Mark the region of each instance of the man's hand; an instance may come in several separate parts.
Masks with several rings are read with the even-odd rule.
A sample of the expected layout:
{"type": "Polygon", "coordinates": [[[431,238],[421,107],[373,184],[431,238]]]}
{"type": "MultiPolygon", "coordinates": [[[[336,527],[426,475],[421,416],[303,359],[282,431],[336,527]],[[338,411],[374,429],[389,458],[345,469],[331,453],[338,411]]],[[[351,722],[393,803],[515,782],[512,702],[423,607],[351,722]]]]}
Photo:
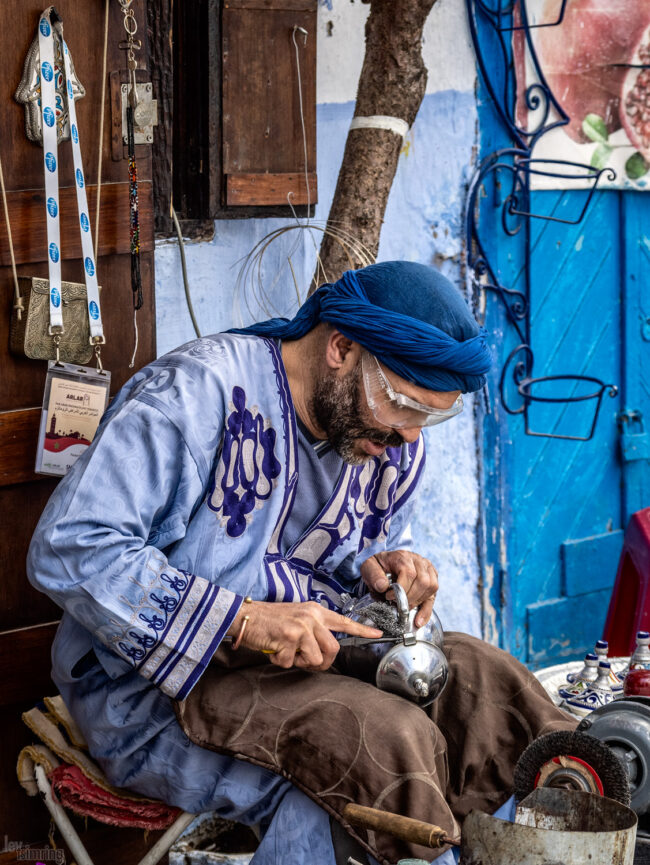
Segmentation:
{"type": "Polygon", "coordinates": [[[360,570],[362,578],[368,587],[375,592],[382,593],[388,590],[390,584],[385,574],[390,573],[395,581],[403,587],[407,594],[410,608],[420,607],[415,619],[416,628],[426,624],[430,618],[438,587],[438,578],[436,570],[429,560],[413,552],[404,550],[382,552],[370,557],[361,566],[360,570]]]}
{"type": "Polygon", "coordinates": [[[314,602],[290,603],[275,603],[254,601],[250,604],[243,604],[227,633],[235,638],[239,634],[245,616],[249,616],[240,645],[267,653],[272,663],[285,668],[295,666],[312,671],[327,670],[332,664],[339,650],[339,643],[331,632],[335,631],[368,638],[380,638],[383,631],[353,621],[314,602]]]}

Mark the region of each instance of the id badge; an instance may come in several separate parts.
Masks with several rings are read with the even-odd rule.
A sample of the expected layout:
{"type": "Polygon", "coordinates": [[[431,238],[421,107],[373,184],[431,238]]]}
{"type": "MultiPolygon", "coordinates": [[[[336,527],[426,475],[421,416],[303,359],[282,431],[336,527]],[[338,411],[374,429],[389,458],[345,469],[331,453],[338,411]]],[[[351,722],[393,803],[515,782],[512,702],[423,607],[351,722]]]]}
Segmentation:
{"type": "Polygon", "coordinates": [[[36,457],[35,472],[42,474],[63,476],[92,442],[101,418],[108,404],[110,385],[110,372],[73,364],[49,361],[47,373],[36,457]]]}

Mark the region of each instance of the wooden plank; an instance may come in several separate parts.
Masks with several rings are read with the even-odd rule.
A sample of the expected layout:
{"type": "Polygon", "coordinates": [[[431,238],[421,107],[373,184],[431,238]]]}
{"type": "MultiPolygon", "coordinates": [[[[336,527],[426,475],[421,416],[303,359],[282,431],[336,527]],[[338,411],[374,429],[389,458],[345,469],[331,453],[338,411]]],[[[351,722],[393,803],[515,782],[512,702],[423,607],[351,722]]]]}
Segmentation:
{"type": "Polygon", "coordinates": [[[37,480],[42,477],[34,473],[34,466],[41,412],[40,408],[0,412],[0,486],[37,480]]]}
{"type": "Polygon", "coordinates": [[[313,205],[317,200],[317,178],[314,172],[308,174],[309,190],[309,198],[304,174],[290,173],[247,173],[227,175],[227,204],[232,205],[270,205],[287,204],[289,195],[292,204],[307,204],[309,200],[313,205]]]}
{"type": "MultiPolygon", "coordinates": [[[[47,235],[45,201],[45,194],[42,188],[8,192],[7,197],[16,263],[47,261],[47,235]]],[[[129,183],[103,183],[101,191],[101,208],[98,256],[126,253],[130,251],[129,221],[130,214],[129,195],[129,183]]],[[[81,258],[80,229],[75,186],[60,188],[61,253],[63,259],[81,258]]],[[[152,185],[150,181],[140,181],[139,186],[139,204],[141,251],[153,250],[153,210],[152,185]]],[[[3,225],[0,235],[0,266],[8,266],[11,262],[7,235],[3,225]]],[[[89,209],[93,230],[97,187],[91,185],[87,188],[89,209]]]]}
{"type": "MultiPolygon", "coordinates": [[[[35,528],[48,500],[58,483],[58,479],[44,477],[30,483],[0,487],[0,513],[4,518],[0,522],[0,571],[6,576],[0,582],[0,632],[11,629],[28,627],[59,618],[61,614],[60,607],[46,595],[28,583],[25,566],[28,548],[35,528]]],[[[14,662],[21,664],[20,658],[14,654],[14,662]]]]}
{"type": "Polygon", "coordinates": [[[50,693],[56,693],[56,688],[50,677],[51,662],[50,657],[51,647],[58,625],[58,620],[33,626],[0,632],[0,680],[4,684],[0,694],[0,705],[4,706],[19,702],[37,700],[50,693]],[[24,676],[24,670],[30,670],[30,676],[24,676]],[[20,664],[15,663],[16,658],[20,658],[20,664]]]}
{"type": "Polygon", "coordinates": [[[121,96],[121,73],[118,69],[109,74],[109,88],[111,111],[111,157],[114,162],[121,162],[124,158],[125,150],[123,142],[122,127],[121,96]]]}
{"type": "Polygon", "coordinates": [[[265,8],[232,8],[222,10],[222,109],[223,175],[229,175],[253,172],[298,173],[305,170],[301,115],[295,49],[292,38],[295,26],[302,26],[308,33],[307,43],[299,51],[302,88],[302,104],[307,147],[307,169],[313,172],[316,168],[316,14],[310,11],[290,11],[265,8]]]}
{"type": "Polygon", "coordinates": [[[527,660],[533,670],[567,660],[572,660],[584,655],[588,651],[593,651],[594,641],[594,634],[601,634],[604,626],[611,590],[607,589],[573,597],[559,598],[527,604],[526,615],[528,634],[527,646],[528,656],[527,660]]]}
{"type": "MultiPolygon", "coordinates": [[[[25,56],[37,31],[38,20],[45,5],[39,0],[2,0],[1,9],[11,27],[0,41],[3,73],[0,79],[0,123],[4,177],[8,190],[42,187],[44,180],[42,146],[27,140],[24,131],[24,108],[14,100],[13,95],[21,78],[25,56]]],[[[102,61],[104,0],[57,0],[56,7],[64,22],[65,34],[77,74],[87,94],[76,102],[80,141],[87,185],[96,184],[99,143],[99,109],[102,85],[102,61]]],[[[119,3],[109,3],[109,29],[107,71],[126,69],[126,57],[119,44],[124,34],[123,16],[119,3]]],[[[127,162],[114,162],[111,158],[111,107],[106,80],[107,95],[104,116],[104,138],[102,150],[102,174],[104,182],[121,182],[127,178],[127,162]]],[[[74,173],[71,143],[67,141],[60,144],[57,157],[61,185],[72,182],[74,173]]],[[[134,0],[132,5],[138,25],[137,37],[145,43],[137,58],[139,65],[146,66],[147,40],[145,0],[134,0]]],[[[143,147],[138,153],[138,172],[141,179],[151,178],[151,147],[143,147]]]]}
{"type": "MultiPolygon", "coordinates": [[[[157,236],[169,236],[174,231],[170,214],[170,202],[172,198],[173,156],[173,110],[174,70],[171,33],[176,34],[173,25],[171,0],[147,0],[147,20],[149,36],[151,79],[153,87],[153,98],[157,100],[159,123],[155,130],[152,148],[152,167],[154,183],[154,208],[155,230],[157,236]]],[[[210,80],[215,76],[209,75],[210,80]]]]}
{"type": "Polygon", "coordinates": [[[612,588],[616,575],[623,543],[624,532],[620,529],[585,538],[568,540],[561,544],[561,553],[563,569],[563,594],[570,597],[612,588]]]}
{"type": "MultiPolygon", "coordinates": [[[[626,423],[629,433],[637,435],[650,432],[650,390],[647,371],[650,367],[650,308],[648,304],[648,285],[650,281],[650,247],[648,243],[648,222],[650,218],[650,203],[645,192],[623,192],[618,195],[621,200],[621,217],[618,222],[619,243],[621,248],[620,277],[621,292],[620,311],[622,327],[622,343],[625,360],[623,367],[621,408],[634,409],[640,413],[638,421],[626,423]]],[[[634,512],[647,506],[650,501],[650,460],[623,461],[623,522],[624,526],[634,512]]]]}

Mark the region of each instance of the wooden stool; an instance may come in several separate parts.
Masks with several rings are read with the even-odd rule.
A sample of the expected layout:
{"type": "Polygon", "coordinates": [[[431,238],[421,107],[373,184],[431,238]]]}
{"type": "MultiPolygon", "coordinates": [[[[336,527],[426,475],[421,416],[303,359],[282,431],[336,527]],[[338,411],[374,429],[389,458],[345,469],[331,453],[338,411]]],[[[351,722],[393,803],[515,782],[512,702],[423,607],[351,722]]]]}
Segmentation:
{"type": "MultiPolygon", "coordinates": [[[[62,806],[54,800],[50,784],[42,765],[35,764],[34,769],[35,780],[47,808],[51,816],[68,846],[78,865],[94,865],[84,845],[62,806]]],[[[195,818],[197,816],[183,811],[162,836],[158,839],[147,853],[137,865],[156,865],[195,818]]]]}
{"type": "Polygon", "coordinates": [[[88,816],[108,825],[164,831],[141,860],[138,865],[156,865],[196,816],[124,789],[114,787],[91,757],[82,734],[61,698],[57,696],[44,698],[35,707],[22,715],[23,721],[41,742],[23,748],[18,757],[17,770],[18,780],[29,796],[40,794],[52,818],[62,835],[78,865],[93,865],[91,858],[66,812],[65,807],[78,814],[88,816]]]}

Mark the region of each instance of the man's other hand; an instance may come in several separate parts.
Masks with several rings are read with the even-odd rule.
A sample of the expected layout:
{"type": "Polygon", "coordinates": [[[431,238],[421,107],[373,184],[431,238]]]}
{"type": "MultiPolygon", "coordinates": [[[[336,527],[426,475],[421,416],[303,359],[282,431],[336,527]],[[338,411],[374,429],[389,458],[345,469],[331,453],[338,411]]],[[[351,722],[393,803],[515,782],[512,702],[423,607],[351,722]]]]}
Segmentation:
{"type": "Polygon", "coordinates": [[[339,644],[331,631],[368,638],[378,638],[382,636],[382,631],[353,621],[315,602],[279,603],[255,601],[242,605],[228,633],[235,638],[239,633],[246,615],[248,619],[241,642],[242,646],[267,653],[272,663],[285,668],[294,666],[313,671],[327,670],[332,664],[339,650],[339,644]]]}
{"type": "MultiPolygon", "coordinates": [[[[384,593],[389,589],[388,572],[392,575],[393,580],[399,583],[406,591],[410,608],[419,607],[415,620],[416,627],[421,627],[427,623],[431,615],[438,587],[438,576],[436,570],[430,561],[422,556],[407,550],[397,550],[378,553],[366,560],[360,567],[361,577],[369,588],[378,593],[384,593]]],[[[389,591],[388,598],[395,597],[389,591]]]]}

